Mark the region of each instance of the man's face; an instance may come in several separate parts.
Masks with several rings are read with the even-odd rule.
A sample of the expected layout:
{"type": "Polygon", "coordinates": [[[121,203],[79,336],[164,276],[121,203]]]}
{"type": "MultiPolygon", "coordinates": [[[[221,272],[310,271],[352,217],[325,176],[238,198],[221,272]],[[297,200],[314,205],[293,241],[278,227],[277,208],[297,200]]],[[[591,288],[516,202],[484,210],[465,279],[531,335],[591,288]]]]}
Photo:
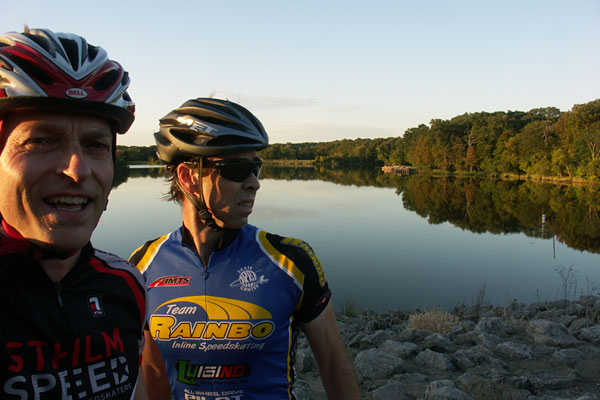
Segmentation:
{"type": "MultiPolygon", "coordinates": [[[[219,171],[211,168],[207,168],[208,175],[204,176],[202,184],[207,205],[218,225],[225,228],[238,229],[244,227],[248,222],[248,217],[252,212],[256,193],[260,187],[260,183],[255,175],[251,174],[242,182],[236,182],[220,176],[219,171]]],[[[214,161],[235,158],[245,158],[253,161],[257,156],[256,150],[247,152],[236,153],[218,157],[209,157],[214,161]]]]}
{"type": "Polygon", "coordinates": [[[4,219],[27,239],[42,247],[61,252],[78,250],[88,242],[106,205],[112,182],[114,171],[112,155],[113,134],[107,121],[94,117],[77,114],[33,111],[17,111],[5,116],[0,144],[0,211],[4,219]]]}

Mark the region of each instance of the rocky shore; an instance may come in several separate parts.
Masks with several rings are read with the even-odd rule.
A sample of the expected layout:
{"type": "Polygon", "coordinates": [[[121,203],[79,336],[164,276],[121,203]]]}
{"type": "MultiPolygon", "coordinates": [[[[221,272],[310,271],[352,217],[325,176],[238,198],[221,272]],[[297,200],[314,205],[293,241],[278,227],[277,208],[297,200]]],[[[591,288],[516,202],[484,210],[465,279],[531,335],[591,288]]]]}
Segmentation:
{"type": "MultiPolygon", "coordinates": [[[[394,312],[379,314],[369,311],[363,311],[354,315],[338,314],[340,330],[347,346],[360,382],[363,398],[376,400],[393,399],[460,400],[464,399],[509,400],[552,400],[557,399],[600,400],[600,298],[596,296],[583,296],[577,301],[568,302],[562,301],[527,304],[514,302],[505,307],[458,307],[450,312],[459,322],[445,334],[407,327],[410,313],[394,312]]],[[[314,400],[326,398],[319,379],[315,361],[305,339],[301,338],[298,349],[296,393],[299,400],[314,400]]]]}

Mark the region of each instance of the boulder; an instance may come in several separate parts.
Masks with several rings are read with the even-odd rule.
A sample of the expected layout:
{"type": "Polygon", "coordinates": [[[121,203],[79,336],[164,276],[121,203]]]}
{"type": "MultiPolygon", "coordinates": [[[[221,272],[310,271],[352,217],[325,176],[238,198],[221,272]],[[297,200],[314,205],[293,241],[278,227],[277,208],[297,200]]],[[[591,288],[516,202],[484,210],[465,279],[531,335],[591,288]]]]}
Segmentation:
{"type": "Polygon", "coordinates": [[[591,327],[582,329],[579,335],[579,339],[595,344],[600,345],[600,324],[591,327]]]}
{"type": "Polygon", "coordinates": [[[417,354],[419,349],[417,345],[409,342],[399,342],[392,340],[387,340],[378,348],[382,351],[393,356],[401,358],[408,358],[413,356],[417,354]]]}
{"type": "Polygon", "coordinates": [[[433,351],[429,349],[427,349],[422,352],[418,354],[415,360],[417,364],[426,368],[441,370],[447,370],[452,371],[456,369],[452,361],[447,355],[433,351]]]}
{"type": "Polygon", "coordinates": [[[483,332],[494,335],[498,336],[503,335],[507,332],[500,318],[496,317],[486,317],[482,318],[476,326],[474,330],[478,332],[483,332]]]}
{"type": "Polygon", "coordinates": [[[395,373],[400,372],[403,361],[401,358],[387,353],[378,349],[373,348],[359,352],[354,361],[354,366],[357,372],[362,379],[374,379],[387,378],[395,373]]]}
{"type": "Polygon", "coordinates": [[[495,350],[503,356],[511,360],[525,360],[533,358],[533,354],[530,346],[523,344],[522,344],[509,341],[498,344],[495,349],[495,350]]]}
{"type": "Polygon", "coordinates": [[[547,320],[542,319],[540,320],[534,320],[529,322],[526,329],[527,333],[535,343],[558,347],[569,347],[574,346],[579,342],[573,336],[568,333],[567,329],[564,325],[547,320]]]}

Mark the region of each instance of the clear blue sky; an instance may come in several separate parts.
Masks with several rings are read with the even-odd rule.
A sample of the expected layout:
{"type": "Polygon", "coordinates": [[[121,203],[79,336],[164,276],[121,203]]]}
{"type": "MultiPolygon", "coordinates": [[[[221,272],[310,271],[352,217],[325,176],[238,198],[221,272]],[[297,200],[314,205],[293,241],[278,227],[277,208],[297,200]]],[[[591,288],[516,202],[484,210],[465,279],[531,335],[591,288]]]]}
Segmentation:
{"type": "Polygon", "coordinates": [[[412,1],[283,1],[239,0],[219,1],[114,1],[12,0],[2,7],[1,31],[22,31],[23,25],[81,34],[91,43],[103,47],[132,74],[130,93],[137,105],[136,121],[129,132],[118,139],[124,145],[150,145],[160,117],[189,98],[211,96],[225,98],[244,104],[260,118],[274,143],[401,136],[405,130],[435,118],[448,119],[466,112],[522,110],[553,105],[564,111],[600,97],[600,0],[412,1]]]}

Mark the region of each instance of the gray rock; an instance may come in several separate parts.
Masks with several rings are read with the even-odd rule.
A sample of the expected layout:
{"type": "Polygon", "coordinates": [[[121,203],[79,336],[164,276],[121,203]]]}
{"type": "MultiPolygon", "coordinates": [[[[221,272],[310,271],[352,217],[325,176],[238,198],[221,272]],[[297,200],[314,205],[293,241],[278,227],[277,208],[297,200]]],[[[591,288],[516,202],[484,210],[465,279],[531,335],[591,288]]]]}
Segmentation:
{"type": "Polygon", "coordinates": [[[360,333],[356,335],[348,342],[348,346],[354,348],[360,348],[361,344],[363,341],[363,339],[368,335],[362,334],[364,333],[360,333]]]}
{"type": "Polygon", "coordinates": [[[294,391],[296,395],[297,400],[314,400],[319,399],[312,390],[309,383],[302,379],[297,379],[294,383],[294,391]]]}
{"type": "Polygon", "coordinates": [[[409,398],[404,394],[403,389],[403,385],[399,382],[395,380],[389,380],[385,385],[378,388],[370,393],[370,398],[373,400],[408,400],[409,398]]]}
{"type": "Polygon", "coordinates": [[[575,335],[579,333],[582,329],[587,328],[591,326],[591,324],[589,320],[585,318],[579,318],[574,320],[569,324],[568,328],[568,332],[573,335],[575,335]]]}
{"type": "Polygon", "coordinates": [[[452,355],[453,362],[460,370],[465,371],[476,366],[476,363],[472,360],[470,356],[466,350],[459,350],[452,355]]]}
{"type": "Polygon", "coordinates": [[[401,341],[414,343],[417,342],[421,342],[425,337],[429,336],[430,333],[426,331],[419,330],[412,328],[409,328],[405,329],[400,333],[399,338],[401,341]]]}
{"type": "Polygon", "coordinates": [[[361,346],[365,346],[365,345],[373,347],[377,347],[383,343],[387,340],[392,340],[395,335],[388,329],[382,330],[377,331],[372,334],[363,337],[362,341],[361,346]]]}
{"type": "MultiPolygon", "coordinates": [[[[567,304],[563,301],[536,303],[528,305],[513,303],[508,307],[457,307],[454,313],[462,320],[450,333],[442,335],[411,329],[404,329],[408,314],[363,312],[354,317],[343,317],[340,329],[346,344],[350,344],[349,353],[353,360],[363,395],[367,399],[425,399],[426,392],[429,399],[463,399],[465,395],[480,399],[547,400],[600,400],[600,346],[597,339],[600,329],[597,320],[600,316],[600,296],[590,296],[567,304]],[[432,379],[450,379],[430,385],[432,379]],[[471,317],[480,324],[465,319],[471,317]],[[452,345],[458,349],[452,353],[452,345]]],[[[314,361],[308,352],[307,340],[300,335],[297,366],[299,380],[296,384],[299,400],[325,400],[326,396],[314,364],[308,369],[308,360],[314,361]]]]}
{"type": "Polygon", "coordinates": [[[500,318],[496,317],[485,317],[487,318],[482,318],[476,326],[474,331],[480,332],[484,332],[490,334],[497,335],[495,336],[504,335],[506,332],[505,328],[500,318]]]}
{"type": "Polygon", "coordinates": [[[470,400],[473,398],[461,390],[457,388],[454,382],[450,380],[443,380],[441,381],[435,381],[430,384],[427,388],[425,392],[425,400],[470,400]]]}
{"type": "Polygon", "coordinates": [[[297,351],[296,356],[296,369],[298,373],[305,373],[310,372],[316,369],[316,362],[314,358],[313,354],[311,350],[307,348],[302,348],[297,351]]]}
{"type": "Polygon", "coordinates": [[[359,352],[354,361],[354,366],[358,374],[364,379],[375,379],[386,378],[396,373],[400,372],[403,361],[401,358],[392,355],[378,349],[369,349],[359,352]]]}
{"type": "Polygon", "coordinates": [[[417,364],[427,368],[442,370],[447,370],[452,371],[456,369],[450,358],[446,355],[441,353],[435,352],[429,349],[427,349],[422,352],[418,354],[415,360],[417,364]]]}
{"type": "Polygon", "coordinates": [[[458,387],[465,391],[470,390],[473,388],[485,385],[488,381],[488,380],[478,375],[467,372],[458,377],[456,380],[458,387]]]}
{"type": "Polygon", "coordinates": [[[551,357],[551,361],[558,364],[563,364],[571,367],[576,366],[577,362],[584,359],[584,354],[580,351],[576,349],[562,349],[554,352],[551,357]]]}
{"type": "Polygon", "coordinates": [[[565,326],[561,324],[546,320],[534,320],[527,324],[526,333],[532,338],[535,343],[553,346],[568,347],[576,345],[579,341],[569,334],[565,326]]]}
{"type": "Polygon", "coordinates": [[[463,371],[473,367],[483,365],[488,367],[490,366],[503,367],[504,365],[501,361],[495,358],[490,350],[482,346],[475,346],[464,350],[462,349],[457,351],[452,356],[455,364],[463,371]]]}
{"type": "Polygon", "coordinates": [[[513,300],[504,310],[504,317],[517,320],[519,319],[530,318],[534,315],[534,311],[527,305],[523,303],[519,303],[513,300]]]}
{"type": "Polygon", "coordinates": [[[387,340],[378,348],[382,351],[397,357],[404,358],[408,358],[414,356],[418,351],[418,346],[412,343],[408,342],[399,342],[392,340],[387,340]]]}
{"type": "Polygon", "coordinates": [[[445,336],[439,333],[433,333],[425,338],[423,343],[423,347],[431,349],[435,351],[445,352],[447,353],[456,351],[458,348],[452,341],[445,336]]]}
{"type": "Polygon", "coordinates": [[[533,358],[533,354],[530,346],[523,344],[507,341],[500,344],[496,346],[495,350],[503,356],[511,360],[525,360],[533,358]]]}
{"type": "Polygon", "coordinates": [[[545,377],[534,377],[530,378],[531,385],[534,391],[554,390],[567,388],[574,385],[577,379],[575,376],[571,375],[566,377],[555,377],[551,376],[545,377]]]}
{"type": "Polygon", "coordinates": [[[501,339],[497,336],[496,335],[484,332],[482,332],[477,336],[476,337],[476,343],[484,346],[491,350],[495,349],[497,345],[501,343],[501,339]]]}
{"type": "Polygon", "coordinates": [[[591,343],[598,344],[600,345],[600,324],[591,327],[582,329],[579,335],[579,339],[584,340],[591,343]]]}

